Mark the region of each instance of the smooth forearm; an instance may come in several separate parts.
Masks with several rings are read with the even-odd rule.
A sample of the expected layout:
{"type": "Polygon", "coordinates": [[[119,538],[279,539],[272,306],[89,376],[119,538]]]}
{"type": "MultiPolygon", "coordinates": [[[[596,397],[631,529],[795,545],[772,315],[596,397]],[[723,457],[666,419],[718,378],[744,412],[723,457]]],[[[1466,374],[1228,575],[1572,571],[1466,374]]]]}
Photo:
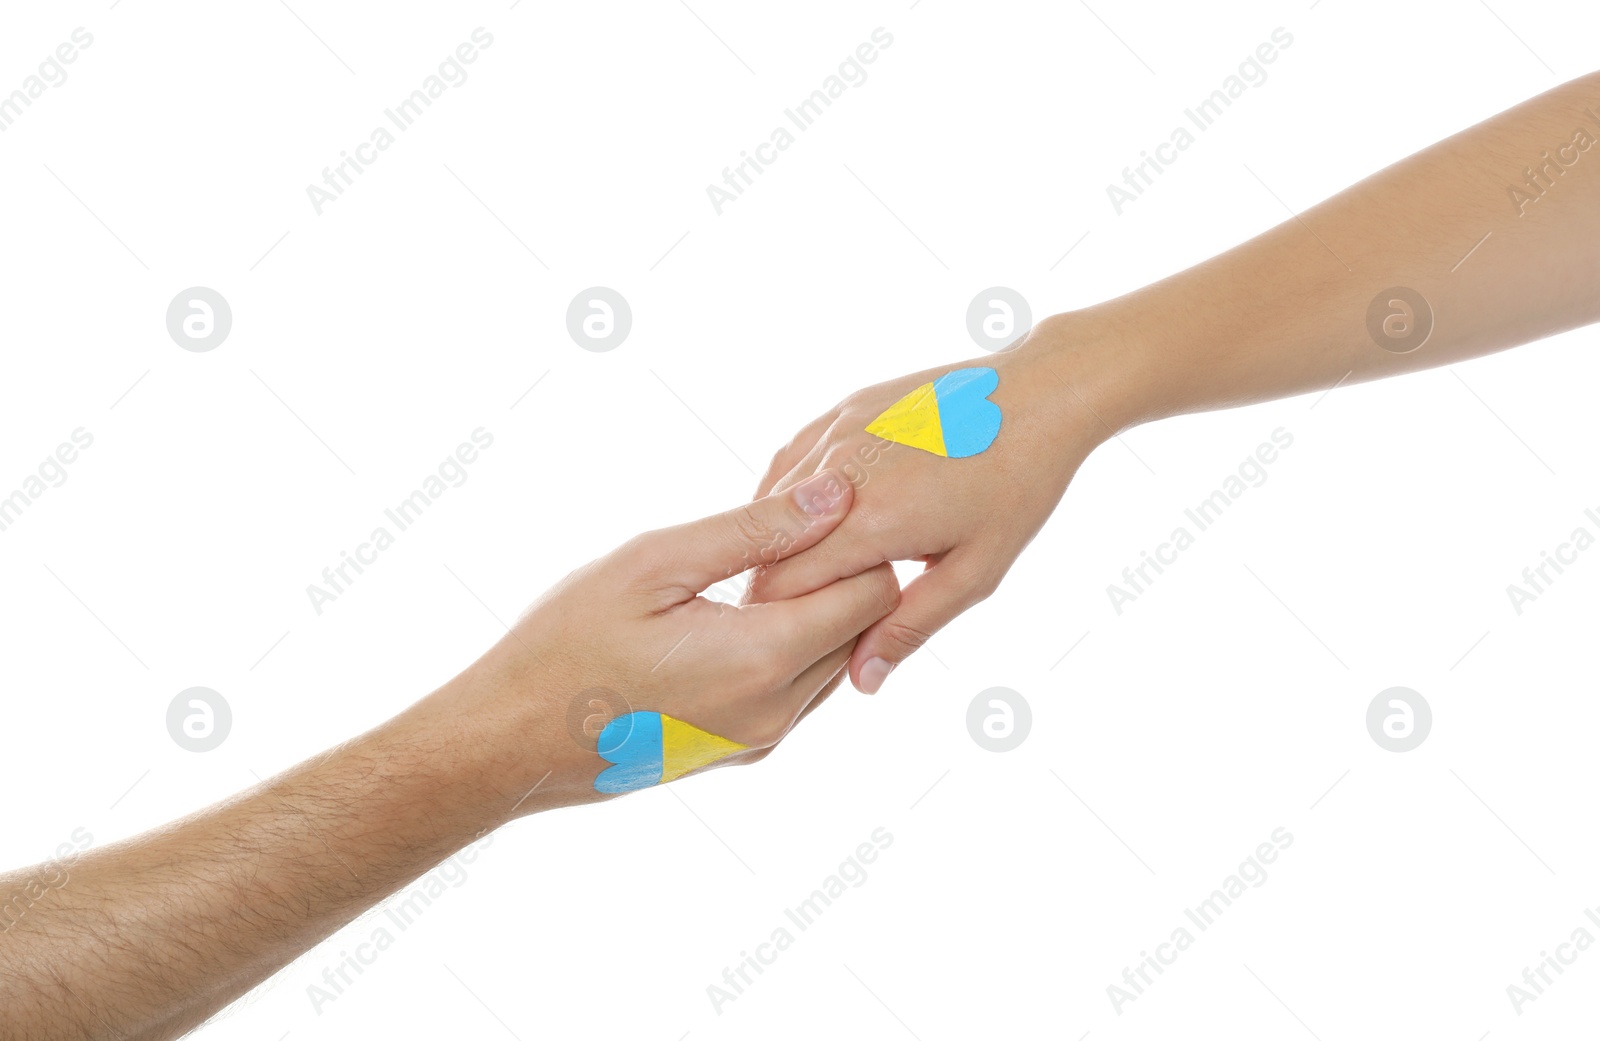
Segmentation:
{"type": "Polygon", "coordinates": [[[1600,319],[1600,148],[1584,147],[1600,140],[1600,74],[1574,80],[1414,154],[1228,252],[1124,297],[1043,323],[1042,334],[1092,389],[1094,407],[1117,429],[1166,416],[1245,404],[1449,363],[1532,341],[1600,319]],[[1368,308],[1392,286],[1413,289],[1427,302],[1433,328],[1422,346],[1408,350],[1404,337],[1372,335],[1368,308]]]}

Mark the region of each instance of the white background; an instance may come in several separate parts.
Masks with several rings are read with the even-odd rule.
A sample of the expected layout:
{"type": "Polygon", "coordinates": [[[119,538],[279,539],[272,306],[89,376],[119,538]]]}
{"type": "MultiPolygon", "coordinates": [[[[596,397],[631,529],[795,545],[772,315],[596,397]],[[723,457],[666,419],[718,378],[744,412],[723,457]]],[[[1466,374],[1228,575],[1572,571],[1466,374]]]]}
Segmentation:
{"type": "MultiPolygon", "coordinates": [[[[9,92],[80,25],[95,37],[69,72],[0,136],[5,377],[0,384],[0,494],[9,494],[78,426],[95,442],[0,540],[6,864],[41,861],[78,826],[103,845],[202,806],[377,722],[459,670],[552,580],[638,531],[735,505],[791,431],[860,385],[974,354],[964,312],[984,286],[1014,286],[1041,316],[1121,294],[1230,247],[1420,147],[1589,69],[1600,15],[1579,3],[1234,3],[1081,3],[623,4],[161,4],[130,0],[11,10],[0,43],[0,91],[9,92]],[[319,618],[304,591],[480,425],[495,442],[438,504],[319,618]],[[1281,25],[1295,42],[1145,196],[1117,217],[1104,191],[1281,25]],[[319,217],[304,193],[479,25],[495,38],[456,86],[319,217]],[[855,86],[719,217],[704,192],[880,25],[895,39],[855,86]],[[613,286],[632,303],[634,331],[610,354],[579,350],[565,331],[568,301],[591,285],[613,286]],[[212,353],[180,351],[164,327],[169,300],[196,284],[228,298],[234,329],[212,353]],[[167,703],[195,684],[224,693],[235,721],[220,749],[191,754],[167,736],[167,703]]],[[[1048,1037],[1559,1037],[1592,1022],[1600,953],[1587,953],[1519,1017],[1505,990],[1600,905],[1591,799],[1596,722],[1593,637],[1600,554],[1585,556],[1518,617],[1505,588],[1600,505],[1591,459],[1596,332],[1590,330],[1451,369],[1142,428],[1096,453],[998,595],[950,627],[870,700],[845,689],[764,764],[510,826],[340,998],[316,1011],[306,990],[382,921],[358,921],[203,1030],[207,1038],[479,1037],[572,1038],[1048,1037]],[[1105,590],[1280,425],[1295,442],[1215,528],[1119,617],[1105,590]],[[1116,1012],[1105,990],[1280,826],[1294,844],[1142,997],[1116,1012]],[[880,826],[894,842],[848,893],[720,1015],[705,991],[880,826]],[[1434,707],[1434,732],[1415,752],[1384,752],[1366,733],[1366,705],[1393,684],[1416,688],[1434,707]],[[995,684],[1028,698],[1034,729],[1016,752],[988,753],[967,736],[967,704],[995,684]]]]}

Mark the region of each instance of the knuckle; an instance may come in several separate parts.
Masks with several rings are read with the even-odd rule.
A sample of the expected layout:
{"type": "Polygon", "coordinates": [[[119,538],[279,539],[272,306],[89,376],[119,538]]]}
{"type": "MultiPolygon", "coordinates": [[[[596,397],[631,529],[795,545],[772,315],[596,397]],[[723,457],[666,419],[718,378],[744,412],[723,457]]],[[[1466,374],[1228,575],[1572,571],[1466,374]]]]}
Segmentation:
{"type": "Polygon", "coordinates": [[[726,677],[730,689],[737,698],[753,705],[759,715],[759,707],[785,679],[776,655],[772,654],[744,655],[729,667],[726,677]]]}
{"type": "Polygon", "coordinates": [[[882,584],[883,588],[898,598],[900,591],[900,585],[893,564],[885,560],[874,566],[869,573],[873,580],[882,584]]]}
{"type": "Polygon", "coordinates": [[[632,537],[618,546],[612,555],[618,560],[633,563],[647,558],[650,554],[650,548],[657,539],[659,534],[655,531],[648,531],[632,537]]]}
{"type": "Polygon", "coordinates": [[[951,568],[950,575],[955,597],[961,610],[965,610],[991,597],[998,589],[1008,570],[1004,564],[986,557],[964,559],[943,565],[951,568]]]}
{"type": "Polygon", "coordinates": [[[788,561],[779,561],[775,563],[759,563],[751,570],[746,603],[757,604],[787,599],[792,595],[793,577],[797,573],[788,561]]]}
{"type": "Polygon", "coordinates": [[[883,609],[884,615],[898,608],[901,598],[901,589],[891,566],[887,564],[879,564],[861,576],[869,593],[883,609]]]}
{"type": "Polygon", "coordinates": [[[968,601],[973,605],[983,602],[995,594],[1000,586],[1002,575],[992,570],[986,570],[977,574],[968,584],[968,601]]]}
{"type": "Polygon", "coordinates": [[[763,757],[786,736],[788,729],[787,720],[764,718],[754,724],[750,730],[751,741],[749,743],[753,749],[759,750],[757,754],[763,757]]]}
{"type": "Polygon", "coordinates": [[[930,640],[933,634],[898,619],[888,618],[882,624],[881,635],[892,644],[908,652],[918,650],[930,640]]]}
{"type": "Polygon", "coordinates": [[[610,556],[610,561],[619,567],[622,574],[648,581],[657,577],[664,563],[664,539],[662,531],[653,530],[632,537],[617,548],[610,556]]]}
{"type": "Polygon", "coordinates": [[[755,509],[753,504],[745,504],[736,510],[732,518],[733,536],[752,566],[774,562],[781,551],[783,533],[763,516],[762,511],[755,509]]]}

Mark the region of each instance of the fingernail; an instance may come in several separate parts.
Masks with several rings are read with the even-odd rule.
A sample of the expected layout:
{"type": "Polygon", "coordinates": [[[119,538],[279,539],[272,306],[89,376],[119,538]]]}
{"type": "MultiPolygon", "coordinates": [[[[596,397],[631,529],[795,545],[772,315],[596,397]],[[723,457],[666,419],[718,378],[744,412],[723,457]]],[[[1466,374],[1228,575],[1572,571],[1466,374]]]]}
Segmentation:
{"type": "Polygon", "coordinates": [[[861,668],[859,674],[863,693],[871,695],[877,693],[885,680],[892,671],[895,666],[881,658],[875,657],[868,660],[861,668]]]}
{"type": "Polygon", "coordinates": [[[794,501],[807,514],[814,517],[820,517],[829,515],[836,511],[843,497],[843,483],[832,472],[823,472],[812,477],[793,488],[794,501]]]}

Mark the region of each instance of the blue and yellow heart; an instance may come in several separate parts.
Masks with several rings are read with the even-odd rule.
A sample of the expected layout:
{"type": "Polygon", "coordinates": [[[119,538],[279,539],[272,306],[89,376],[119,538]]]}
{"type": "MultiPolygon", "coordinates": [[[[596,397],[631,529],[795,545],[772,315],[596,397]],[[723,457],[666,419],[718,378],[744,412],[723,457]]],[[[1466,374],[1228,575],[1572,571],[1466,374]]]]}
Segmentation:
{"type": "Polygon", "coordinates": [[[748,747],[658,712],[636,711],[621,715],[610,721],[600,732],[597,742],[597,753],[614,765],[600,772],[594,782],[594,790],[606,794],[617,794],[635,791],[674,780],[689,772],[709,765],[748,747]]]}
{"type": "Polygon", "coordinates": [[[992,367],[973,367],[953,370],[915,389],[890,406],[866,427],[866,431],[892,441],[951,458],[963,458],[981,453],[993,443],[1001,427],[1001,409],[987,397],[998,386],[998,375],[992,367]]]}

